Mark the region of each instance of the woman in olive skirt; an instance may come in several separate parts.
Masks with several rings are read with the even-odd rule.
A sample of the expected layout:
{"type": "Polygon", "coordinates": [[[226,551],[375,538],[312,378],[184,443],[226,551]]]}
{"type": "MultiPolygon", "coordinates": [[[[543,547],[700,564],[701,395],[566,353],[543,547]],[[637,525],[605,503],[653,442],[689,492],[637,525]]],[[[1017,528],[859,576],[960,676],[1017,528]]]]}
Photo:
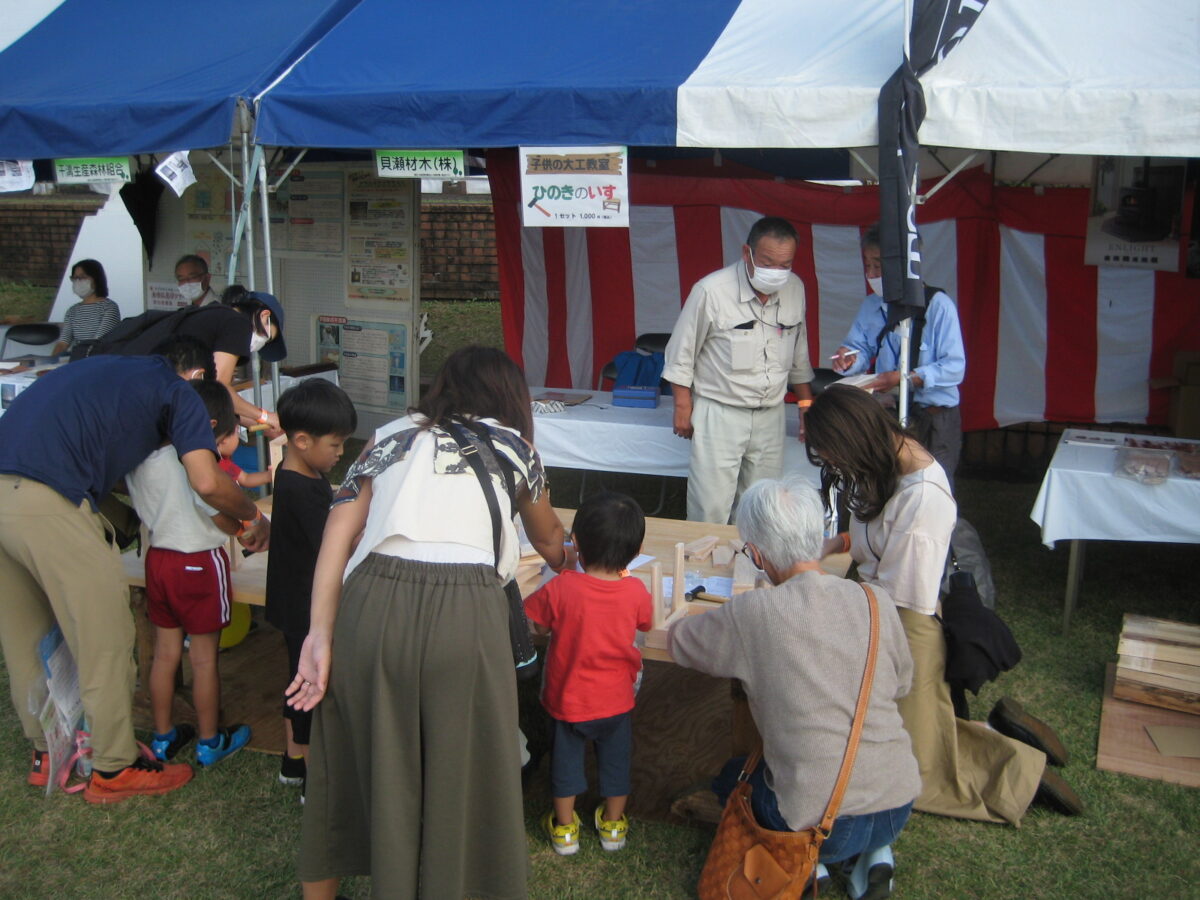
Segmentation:
{"type": "Polygon", "coordinates": [[[334,898],[340,876],[371,875],[373,895],[391,898],[525,898],[527,862],[518,751],[516,682],[503,583],[514,575],[520,552],[513,516],[519,513],[531,543],[556,570],[570,563],[533,440],[529,395],[520,370],[501,350],[470,346],[451,355],[420,405],[409,416],[381,428],[348,473],[330,512],[314,576],[311,624],[288,700],[296,709],[315,709],[299,868],[305,898],[334,898]],[[496,558],[491,514],[482,486],[452,434],[458,424],[485,462],[501,513],[500,559],[496,558]]]}

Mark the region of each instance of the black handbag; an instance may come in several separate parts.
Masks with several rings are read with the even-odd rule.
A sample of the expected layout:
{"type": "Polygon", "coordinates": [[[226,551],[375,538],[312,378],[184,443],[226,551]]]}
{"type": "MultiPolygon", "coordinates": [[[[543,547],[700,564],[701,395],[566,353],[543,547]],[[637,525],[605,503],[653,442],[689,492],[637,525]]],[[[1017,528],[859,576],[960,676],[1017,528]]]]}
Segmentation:
{"type": "MultiPolygon", "coordinates": [[[[478,479],[487,502],[492,523],[494,558],[499,564],[502,525],[499,505],[494,486],[484,463],[479,457],[480,452],[490,453],[504,478],[511,503],[515,506],[516,488],[511,469],[494,450],[486,431],[482,426],[465,425],[476,437],[475,442],[465,433],[463,424],[451,423],[447,429],[458,445],[463,459],[470,465],[478,479]]],[[[509,605],[509,631],[517,677],[524,679],[535,677],[539,670],[539,658],[533,642],[520,591],[515,579],[510,579],[503,587],[509,605]]]]}

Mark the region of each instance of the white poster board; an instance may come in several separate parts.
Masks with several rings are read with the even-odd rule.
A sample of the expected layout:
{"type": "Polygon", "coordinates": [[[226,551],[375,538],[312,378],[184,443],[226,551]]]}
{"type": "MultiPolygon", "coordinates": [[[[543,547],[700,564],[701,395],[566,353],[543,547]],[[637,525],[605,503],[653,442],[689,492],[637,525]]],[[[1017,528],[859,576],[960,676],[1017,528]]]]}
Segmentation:
{"type": "Polygon", "coordinates": [[[595,147],[519,147],[519,166],[521,181],[521,203],[524,227],[629,227],[628,152],[625,146],[595,147]]]}

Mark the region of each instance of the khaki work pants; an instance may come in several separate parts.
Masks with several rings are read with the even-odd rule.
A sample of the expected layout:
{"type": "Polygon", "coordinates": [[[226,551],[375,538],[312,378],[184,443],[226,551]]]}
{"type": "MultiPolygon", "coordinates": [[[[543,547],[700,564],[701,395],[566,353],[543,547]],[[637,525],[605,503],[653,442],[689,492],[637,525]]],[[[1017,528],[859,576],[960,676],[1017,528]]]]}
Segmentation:
{"type": "Polygon", "coordinates": [[[45,697],[42,663],[38,651],[38,643],[57,622],[78,666],[81,700],[91,731],[94,768],[112,772],[131,764],[138,755],[132,724],[132,695],[135,681],[134,644],[136,633],[118,549],[107,540],[107,524],[85,501],[76,507],[50,487],[28,478],[0,473],[0,644],[9,673],[11,696],[26,735],[38,749],[45,749],[44,737],[29,698],[45,697]]]}
{"type": "Polygon", "coordinates": [[[777,478],[782,474],[785,404],[755,409],[728,406],[696,395],[692,415],[693,435],[687,489],[687,515],[689,520],[726,524],[733,523],[737,500],[749,485],[764,478],[777,478]]]}
{"type": "Polygon", "coordinates": [[[942,628],[934,618],[899,606],[898,612],[908,640],[914,665],[911,693],[897,702],[920,769],[922,788],[914,809],[943,816],[1017,825],[1037,790],[1046,764],[1043,752],[991,730],[983,723],[955,718],[945,675],[945,644],[942,628]]]}

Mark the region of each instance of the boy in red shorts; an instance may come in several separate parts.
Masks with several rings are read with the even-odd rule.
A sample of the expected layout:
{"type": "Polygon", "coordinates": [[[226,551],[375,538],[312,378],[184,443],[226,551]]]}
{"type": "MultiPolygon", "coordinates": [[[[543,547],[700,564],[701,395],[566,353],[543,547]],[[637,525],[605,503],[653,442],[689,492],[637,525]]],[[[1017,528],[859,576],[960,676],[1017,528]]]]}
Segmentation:
{"type": "MultiPolygon", "coordinates": [[[[217,660],[220,632],[230,621],[232,593],[229,560],[224,547],[228,534],[239,533],[240,523],[208,506],[193,492],[173,448],[169,444],[152,453],[126,479],[134,507],[151,534],[145,561],[148,615],[155,628],[155,646],[150,678],[150,693],[155,732],[150,746],[158,760],[171,760],[197,733],[190,724],[173,725],[171,717],[176,675],[181,660],[185,634],[190,638],[189,654],[193,675],[193,699],[200,729],[195,758],[202,767],[210,766],[242,748],[252,736],[249,726],[218,727],[220,684],[217,660]]],[[[228,390],[218,382],[192,382],[207,407],[217,441],[236,430],[237,422],[228,390]]]]}

